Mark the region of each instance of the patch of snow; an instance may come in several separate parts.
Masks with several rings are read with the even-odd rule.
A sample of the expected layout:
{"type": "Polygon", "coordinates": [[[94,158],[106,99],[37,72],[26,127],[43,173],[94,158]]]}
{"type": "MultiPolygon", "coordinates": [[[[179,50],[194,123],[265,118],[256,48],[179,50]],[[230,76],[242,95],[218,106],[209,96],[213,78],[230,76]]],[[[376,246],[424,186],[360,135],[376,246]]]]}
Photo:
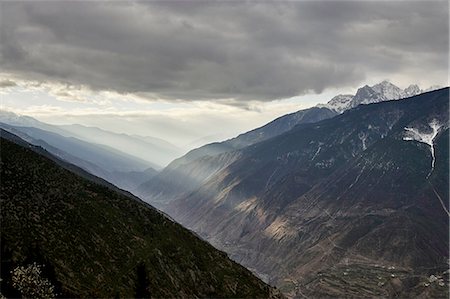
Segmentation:
{"type": "Polygon", "coordinates": [[[346,189],[348,190],[352,188],[359,180],[366,167],[366,165],[364,165],[361,169],[359,173],[353,183],[351,183],[349,187],[346,189]]]}
{"type": "Polygon", "coordinates": [[[446,207],[441,197],[434,187],[430,182],[431,188],[432,186],[433,191],[440,202],[441,205],[443,209],[447,214],[450,218],[450,213],[446,207]]]}
{"type": "Polygon", "coordinates": [[[404,141],[415,141],[426,144],[430,147],[431,154],[432,156],[431,169],[427,177],[428,178],[434,170],[435,166],[435,150],[433,141],[438,134],[443,125],[439,123],[436,119],[434,119],[428,124],[432,130],[430,133],[424,133],[415,128],[411,128],[405,127],[404,129],[406,132],[403,138],[404,141]]]}
{"type": "Polygon", "coordinates": [[[313,161],[319,153],[321,150],[323,143],[319,143],[319,146],[317,150],[311,159],[311,161],[313,161]]]}
{"type": "Polygon", "coordinates": [[[334,158],[330,158],[332,159],[323,160],[317,163],[315,163],[315,167],[322,169],[331,168],[334,164],[335,161],[334,158]]]}
{"type": "Polygon", "coordinates": [[[366,141],[368,136],[365,132],[361,132],[357,134],[359,135],[358,136],[362,143],[362,146],[364,152],[367,148],[366,141]]]}

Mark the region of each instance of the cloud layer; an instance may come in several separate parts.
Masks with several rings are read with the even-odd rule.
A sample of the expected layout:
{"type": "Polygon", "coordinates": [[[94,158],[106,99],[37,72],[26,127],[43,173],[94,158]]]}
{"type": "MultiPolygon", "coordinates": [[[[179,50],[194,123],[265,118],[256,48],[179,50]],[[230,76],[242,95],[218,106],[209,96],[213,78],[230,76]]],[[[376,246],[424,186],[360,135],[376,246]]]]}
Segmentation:
{"type": "MultiPolygon", "coordinates": [[[[3,72],[22,79],[85,86],[95,91],[108,90],[120,93],[130,93],[149,98],[171,100],[225,100],[246,102],[252,100],[267,101],[335,88],[357,85],[373,76],[388,78],[394,77],[405,84],[420,82],[426,73],[426,84],[447,84],[449,34],[448,29],[448,1],[343,2],[319,1],[270,3],[236,1],[214,2],[192,1],[106,2],[102,1],[80,2],[1,2],[0,51],[0,67],[3,72]]],[[[12,85],[14,81],[5,81],[0,84],[12,85]]]]}

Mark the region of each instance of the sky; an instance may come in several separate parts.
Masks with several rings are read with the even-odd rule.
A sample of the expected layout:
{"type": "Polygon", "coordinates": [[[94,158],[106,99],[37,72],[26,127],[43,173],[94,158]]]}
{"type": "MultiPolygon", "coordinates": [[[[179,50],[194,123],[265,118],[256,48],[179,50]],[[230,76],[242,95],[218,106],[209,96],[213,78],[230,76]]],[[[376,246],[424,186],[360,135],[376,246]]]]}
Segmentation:
{"type": "Polygon", "coordinates": [[[434,85],[448,86],[449,32],[449,5],[446,1],[156,1],[1,1],[0,6],[0,91],[1,109],[31,116],[54,125],[76,123],[94,126],[117,132],[159,137],[182,147],[196,146],[206,142],[226,139],[264,124],[281,115],[323,103],[340,93],[355,93],[358,87],[388,80],[402,88],[414,83],[424,88],[434,85]]]}

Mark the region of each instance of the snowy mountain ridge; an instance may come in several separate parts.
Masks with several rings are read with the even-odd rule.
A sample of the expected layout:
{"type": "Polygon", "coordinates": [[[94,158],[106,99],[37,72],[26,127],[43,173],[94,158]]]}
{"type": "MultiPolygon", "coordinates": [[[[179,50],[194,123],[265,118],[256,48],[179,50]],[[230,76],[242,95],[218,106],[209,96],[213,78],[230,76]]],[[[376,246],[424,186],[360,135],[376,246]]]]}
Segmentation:
{"type": "Polygon", "coordinates": [[[338,113],[342,113],[347,110],[355,107],[361,104],[368,104],[391,100],[396,100],[417,95],[421,93],[438,89],[440,86],[433,86],[427,89],[423,90],[416,84],[411,84],[406,89],[402,89],[388,81],[386,80],[372,86],[366,85],[358,89],[355,95],[345,94],[341,94],[334,97],[328,102],[325,104],[319,104],[318,107],[324,107],[332,110],[338,113]]]}

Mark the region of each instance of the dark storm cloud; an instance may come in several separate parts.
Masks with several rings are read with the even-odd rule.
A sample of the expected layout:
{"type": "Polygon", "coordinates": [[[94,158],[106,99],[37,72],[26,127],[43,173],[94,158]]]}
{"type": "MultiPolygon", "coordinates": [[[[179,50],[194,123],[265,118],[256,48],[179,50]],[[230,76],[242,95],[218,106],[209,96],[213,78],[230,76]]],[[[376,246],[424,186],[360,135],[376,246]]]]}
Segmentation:
{"type": "Polygon", "coordinates": [[[113,90],[123,93],[151,94],[157,97],[192,100],[207,99],[270,100],[312,92],[320,92],[326,88],[347,86],[374,74],[405,73],[412,68],[421,68],[425,74],[445,73],[448,67],[448,2],[342,2],[322,1],[270,3],[266,2],[180,2],[172,1],[150,2],[1,2],[1,46],[0,66],[3,71],[29,79],[85,85],[95,90],[113,90]]]}

